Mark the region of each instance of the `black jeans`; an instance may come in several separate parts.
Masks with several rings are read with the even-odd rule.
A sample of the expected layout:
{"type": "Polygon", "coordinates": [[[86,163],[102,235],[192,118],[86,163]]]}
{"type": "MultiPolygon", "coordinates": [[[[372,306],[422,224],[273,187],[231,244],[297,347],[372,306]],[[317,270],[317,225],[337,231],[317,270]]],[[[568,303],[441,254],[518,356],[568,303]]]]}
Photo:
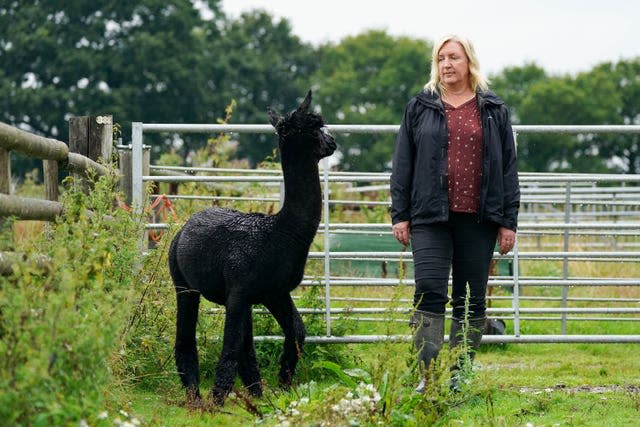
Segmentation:
{"type": "Polygon", "coordinates": [[[476,214],[450,212],[448,222],[411,226],[411,240],[414,259],[414,275],[416,284],[414,303],[416,309],[440,314],[445,313],[445,307],[448,301],[448,281],[450,270],[452,278],[452,287],[451,304],[453,308],[453,317],[460,319],[464,318],[466,291],[466,284],[470,287],[469,306],[469,318],[485,317],[486,307],[486,291],[491,261],[496,242],[498,225],[494,223],[479,223],[476,214]]]}

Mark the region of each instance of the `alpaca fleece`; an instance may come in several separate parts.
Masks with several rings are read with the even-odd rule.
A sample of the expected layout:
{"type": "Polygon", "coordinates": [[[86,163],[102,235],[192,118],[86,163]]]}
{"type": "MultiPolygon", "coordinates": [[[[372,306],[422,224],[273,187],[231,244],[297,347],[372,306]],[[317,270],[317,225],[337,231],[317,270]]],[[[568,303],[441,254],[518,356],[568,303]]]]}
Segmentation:
{"type": "Polygon", "coordinates": [[[200,399],[196,327],[200,297],[225,306],[225,320],[222,352],[216,368],[216,379],[210,394],[214,402],[221,405],[230,391],[238,374],[251,395],[262,396],[262,386],[253,342],[252,305],[263,304],[275,318],[282,329],[285,336],[278,380],[283,387],[288,387],[291,383],[306,335],[304,325],[290,295],[302,279],[310,245],[316,233],[320,221],[322,196],[319,179],[318,161],[334,152],[336,148],[335,140],[324,130],[322,117],[309,111],[312,95],[310,90],[299,107],[283,117],[272,111],[268,111],[269,120],[276,130],[285,186],[285,198],[281,209],[275,216],[218,208],[209,208],[192,216],[177,234],[172,242],[169,253],[169,266],[177,297],[177,326],[175,346],[176,365],[182,383],[189,399],[200,399]]]}

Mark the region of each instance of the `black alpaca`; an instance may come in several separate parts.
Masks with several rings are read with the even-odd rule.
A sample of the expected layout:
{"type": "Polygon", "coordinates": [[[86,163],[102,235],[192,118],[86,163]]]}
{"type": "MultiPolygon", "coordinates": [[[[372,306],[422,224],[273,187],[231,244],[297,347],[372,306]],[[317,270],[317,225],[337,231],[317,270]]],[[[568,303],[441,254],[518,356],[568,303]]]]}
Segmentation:
{"type": "Polygon", "coordinates": [[[228,209],[210,208],[192,216],[174,238],[169,253],[169,265],[177,296],[177,329],[175,347],[177,370],[190,398],[200,399],[198,358],[196,343],[196,328],[200,296],[226,307],[223,347],[216,369],[215,383],[210,395],[217,404],[223,404],[238,374],[252,396],[262,396],[262,385],[254,348],[252,324],[252,304],[263,304],[273,315],[283,330],[285,336],[279,378],[280,385],[287,388],[291,383],[306,334],[302,320],[294,305],[290,293],[301,282],[310,245],[316,233],[321,217],[321,191],[319,179],[318,161],[334,152],[336,145],[333,138],[323,130],[324,123],[321,116],[309,111],[311,96],[311,90],[297,109],[282,117],[268,110],[269,121],[276,128],[286,191],[283,207],[276,215],[244,213],[228,209]]]}

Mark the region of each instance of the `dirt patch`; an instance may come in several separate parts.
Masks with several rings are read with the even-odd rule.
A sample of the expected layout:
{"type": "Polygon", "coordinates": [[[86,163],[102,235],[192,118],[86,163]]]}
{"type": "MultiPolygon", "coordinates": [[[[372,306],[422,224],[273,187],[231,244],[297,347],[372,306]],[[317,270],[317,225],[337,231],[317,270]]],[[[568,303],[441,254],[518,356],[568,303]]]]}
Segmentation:
{"type": "MultiPolygon", "coordinates": [[[[538,368],[539,364],[534,362],[518,362],[496,363],[479,363],[473,367],[479,370],[493,371],[502,370],[530,370],[538,368]]],[[[561,363],[557,362],[544,363],[545,368],[556,367],[561,366],[561,363]]]]}
{"type": "Polygon", "coordinates": [[[584,385],[569,387],[564,384],[556,384],[555,386],[542,388],[524,387],[517,388],[520,393],[525,393],[536,394],[557,392],[560,391],[568,393],[591,393],[598,394],[616,392],[623,392],[636,394],[640,392],[640,386],[636,385],[610,385],[604,386],[588,385],[584,385]]]}

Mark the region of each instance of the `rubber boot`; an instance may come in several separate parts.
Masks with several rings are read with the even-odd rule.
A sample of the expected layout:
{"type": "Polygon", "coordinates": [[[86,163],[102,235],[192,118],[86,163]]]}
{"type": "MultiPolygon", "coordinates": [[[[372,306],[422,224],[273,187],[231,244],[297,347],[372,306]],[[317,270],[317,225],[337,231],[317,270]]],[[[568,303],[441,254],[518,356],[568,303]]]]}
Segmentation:
{"type": "MultiPolygon", "coordinates": [[[[417,352],[418,360],[425,374],[432,360],[436,358],[442,346],[444,339],[444,314],[439,314],[418,310],[416,310],[413,315],[410,321],[410,325],[414,328],[414,345],[417,352]]],[[[419,393],[423,393],[426,386],[426,379],[424,375],[415,390],[419,393]]]]}
{"type": "Polygon", "coordinates": [[[461,369],[464,367],[465,363],[472,364],[476,351],[479,350],[486,323],[486,317],[468,319],[468,328],[465,328],[464,321],[456,318],[452,318],[450,333],[449,348],[453,349],[462,344],[464,338],[466,338],[466,353],[460,355],[457,362],[452,368],[451,390],[456,392],[460,390],[462,379],[460,373],[461,369]]]}

